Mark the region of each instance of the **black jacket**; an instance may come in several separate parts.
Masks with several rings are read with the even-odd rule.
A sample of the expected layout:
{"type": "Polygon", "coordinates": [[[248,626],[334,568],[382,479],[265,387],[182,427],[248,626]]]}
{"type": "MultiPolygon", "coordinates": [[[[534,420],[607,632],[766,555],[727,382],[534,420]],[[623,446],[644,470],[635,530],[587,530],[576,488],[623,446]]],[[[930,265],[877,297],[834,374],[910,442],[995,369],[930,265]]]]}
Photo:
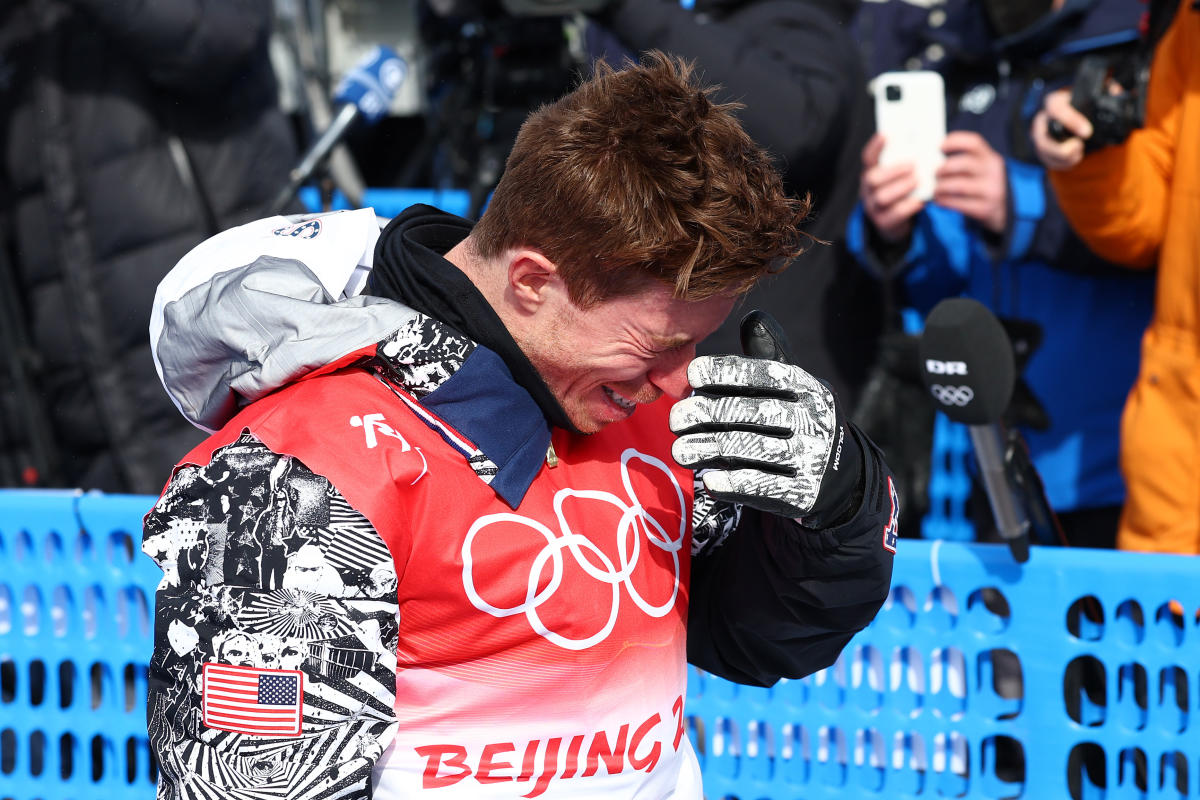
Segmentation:
{"type": "MultiPolygon", "coordinates": [[[[846,221],[856,201],[861,150],[874,126],[858,49],[847,27],[858,3],[847,0],[758,0],[716,3],[710,14],[685,11],[675,0],[624,0],[609,11],[601,22],[626,48],[638,51],[657,48],[695,61],[707,82],[721,85],[720,98],[745,104],[738,115],[748,133],[776,158],[789,191],[799,196],[810,192],[816,208],[806,231],[829,244],[815,244],[780,275],[764,280],[739,308],[768,310],[782,322],[792,343],[794,362],[830,382],[847,408],[852,408],[874,356],[882,314],[876,283],[863,276],[842,244],[846,221]]],[[[701,347],[702,352],[740,352],[736,310],[728,322],[701,347]]],[[[592,35],[593,50],[615,61],[618,54],[598,36],[592,35]]]]}
{"type": "Polygon", "coordinates": [[[219,230],[263,215],[295,158],[293,135],[277,104],[277,91],[266,48],[273,6],[266,0],[176,0],[152,4],[135,0],[19,0],[0,11],[0,213],[9,302],[0,307],[7,375],[0,390],[0,484],[79,486],[114,491],[157,492],[174,461],[201,437],[162,395],[146,338],[149,312],[157,282],[190,247],[219,230]],[[15,370],[29,379],[28,392],[18,392],[15,370]],[[38,431],[46,435],[41,447],[34,447],[38,431]]]}

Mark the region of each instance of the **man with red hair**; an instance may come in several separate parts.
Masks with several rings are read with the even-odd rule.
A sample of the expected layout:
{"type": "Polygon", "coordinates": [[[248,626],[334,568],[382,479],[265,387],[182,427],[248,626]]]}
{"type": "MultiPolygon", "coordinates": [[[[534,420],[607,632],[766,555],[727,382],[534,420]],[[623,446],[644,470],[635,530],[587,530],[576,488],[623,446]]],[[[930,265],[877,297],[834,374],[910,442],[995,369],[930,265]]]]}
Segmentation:
{"type": "Polygon", "coordinates": [[[722,323],[740,293],[802,251],[805,204],[788,195],[768,159],[684,63],[657,53],[618,71],[604,67],[574,91],[528,117],[487,211],[477,225],[422,205],[409,209],[380,231],[371,210],[254,223],[215,237],[185,258],[161,286],[151,327],[161,376],[178,408],[214,434],[180,464],[146,522],[147,537],[203,516],[214,490],[231,497],[227,526],[260,533],[263,514],[283,520],[284,589],[268,587],[265,570],[231,582],[164,581],[156,599],[159,630],[183,619],[197,635],[158,643],[151,665],[150,729],[161,767],[161,797],[218,797],[231,788],[293,798],[702,796],[698,763],[685,734],[686,662],[735,681],[765,685],[827,667],[888,594],[897,510],[891,477],[876,448],[843,417],[828,387],[789,362],[771,321],[754,315],[745,326],[747,356],[695,357],[695,345],[722,323]],[[220,664],[209,644],[230,629],[282,641],[307,653],[300,669],[256,669],[220,664]],[[309,585],[292,580],[301,553],[319,558],[340,580],[309,585]]]}

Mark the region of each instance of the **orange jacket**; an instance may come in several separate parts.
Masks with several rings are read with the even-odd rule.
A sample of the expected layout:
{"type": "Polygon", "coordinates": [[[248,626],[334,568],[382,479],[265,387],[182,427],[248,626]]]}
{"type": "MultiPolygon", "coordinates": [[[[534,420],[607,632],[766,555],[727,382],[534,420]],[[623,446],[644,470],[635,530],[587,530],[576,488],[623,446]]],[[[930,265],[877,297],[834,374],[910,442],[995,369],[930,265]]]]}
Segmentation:
{"type": "Polygon", "coordinates": [[[1123,412],[1121,461],[1128,492],[1118,538],[1119,548],[1197,554],[1200,550],[1200,12],[1193,11],[1190,2],[1181,2],[1178,15],[1157,49],[1151,72],[1145,125],[1120,146],[1093,152],[1071,171],[1050,173],[1060,204],[1076,231],[1098,255],[1135,268],[1159,267],[1154,316],[1144,336],[1139,374],[1123,412]]]}

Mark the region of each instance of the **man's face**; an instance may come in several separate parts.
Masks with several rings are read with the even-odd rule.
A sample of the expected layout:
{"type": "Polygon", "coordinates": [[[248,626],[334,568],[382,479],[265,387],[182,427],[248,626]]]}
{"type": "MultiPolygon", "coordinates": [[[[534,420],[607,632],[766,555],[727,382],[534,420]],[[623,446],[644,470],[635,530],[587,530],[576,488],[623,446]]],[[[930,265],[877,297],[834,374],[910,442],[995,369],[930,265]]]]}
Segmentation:
{"type": "Polygon", "coordinates": [[[685,370],[695,355],[696,344],[715,330],[729,314],[735,298],[721,296],[693,303],[673,298],[670,288],[658,283],[637,294],[603,301],[585,310],[567,301],[549,310],[549,322],[517,336],[518,344],[542,376],[572,422],[582,433],[595,433],[608,424],[629,418],[638,403],[651,403],[665,394],[680,399],[690,392],[685,370]]]}

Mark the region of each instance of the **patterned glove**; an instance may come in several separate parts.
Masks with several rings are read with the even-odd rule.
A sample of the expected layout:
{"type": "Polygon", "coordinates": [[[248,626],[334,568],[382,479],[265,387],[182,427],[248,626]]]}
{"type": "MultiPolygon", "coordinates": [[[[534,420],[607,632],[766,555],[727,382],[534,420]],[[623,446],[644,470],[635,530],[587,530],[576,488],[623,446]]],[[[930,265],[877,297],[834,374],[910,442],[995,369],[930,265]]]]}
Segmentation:
{"type": "Polygon", "coordinates": [[[787,361],[783,334],[776,321],[764,312],[753,311],[741,322],[742,345],[748,356],[703,356],[691,361],[687,375],[696,393],[672,406],[670,428],[678,436],[671,453],[679,465],[700,470],[705,489],[715,498],[741,503],[776,515],[797,519],[814,528],[839,519],[854,499],[861,478],[861,451],[839,411],[833,392],[822,382],[787,361]]]}

